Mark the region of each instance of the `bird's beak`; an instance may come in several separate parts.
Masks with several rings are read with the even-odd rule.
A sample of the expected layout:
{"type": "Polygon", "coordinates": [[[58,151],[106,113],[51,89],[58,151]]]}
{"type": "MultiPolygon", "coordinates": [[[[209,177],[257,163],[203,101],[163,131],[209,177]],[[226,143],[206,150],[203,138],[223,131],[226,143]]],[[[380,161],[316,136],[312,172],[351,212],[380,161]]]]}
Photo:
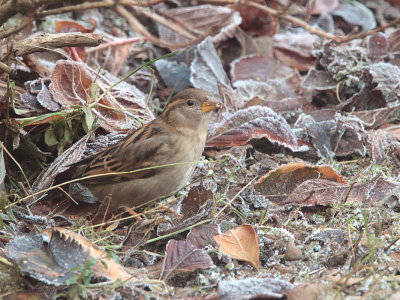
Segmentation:
{"type": "Polygon", "coordinates": [[[208,98],[204,103],[203,101],[201,108],[203,112],[207,112],[214,111],[218,110],[221,106],[221,103],[218,102],[213,99],[208,98]]]}

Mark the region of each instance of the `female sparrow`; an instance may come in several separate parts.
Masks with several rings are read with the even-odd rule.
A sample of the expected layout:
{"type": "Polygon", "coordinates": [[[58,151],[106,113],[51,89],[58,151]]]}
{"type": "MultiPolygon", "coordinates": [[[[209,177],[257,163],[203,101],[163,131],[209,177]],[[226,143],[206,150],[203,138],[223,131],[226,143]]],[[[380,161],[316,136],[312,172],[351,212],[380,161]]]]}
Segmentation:
{"type": "Polygon", "coordinates": [[[130,134],[114,145],[94,154],[75,164],[73,168],[77,177],[84,177],[101,174],[114,173],[107,175],[85,179],[76,184],[71,185],[70,192],[77,200],[89,203],[103,202],[112,211],[125,206],[140,206],[151,202],[173,193],[185,185],[190,178],[204,149],[211,112],[219,109],[220,103],[214,101],[204,89],[192,88],[181,91],[173,97],[160,116],[130,134]]]}

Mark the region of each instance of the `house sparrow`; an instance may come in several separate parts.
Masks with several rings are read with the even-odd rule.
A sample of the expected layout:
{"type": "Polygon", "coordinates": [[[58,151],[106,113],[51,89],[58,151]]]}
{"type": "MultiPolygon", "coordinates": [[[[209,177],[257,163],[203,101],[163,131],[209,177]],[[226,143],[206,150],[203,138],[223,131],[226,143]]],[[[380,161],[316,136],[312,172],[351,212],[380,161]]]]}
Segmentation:
{"type": "Polygon", "coordinates": [[[184,186],[190,178],[204,149],[211,112],[219,109],[220,103],[214,101],[204,89],[192,88],[181,91],[173,97],[160,116],[130,134],[114,145],[92,155],[74,165],[75,177],[83,177],[101,174],[120,172],[126,172],[118,175],[107,175],[85,179],[70,186],[70,194],[79,201],[90,203],[102,202],[108,206],[109,211],[113,211],[121,207],[130,206],[140,206],[158,199],[175,192],[184,186]],[[130,172],[144,168],[150,169],[135,172],[130,172]],[[168,166],[161,167],[167,164],[177,164],[168,166]]]}

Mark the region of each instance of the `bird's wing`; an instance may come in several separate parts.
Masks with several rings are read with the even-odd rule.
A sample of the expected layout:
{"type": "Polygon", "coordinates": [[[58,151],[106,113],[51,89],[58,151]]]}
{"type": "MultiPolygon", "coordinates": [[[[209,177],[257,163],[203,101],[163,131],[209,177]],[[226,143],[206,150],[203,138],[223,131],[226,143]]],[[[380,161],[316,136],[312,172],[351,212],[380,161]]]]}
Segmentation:
{"type": "Polygon", "coordinates": [[[95,154],[85,159],[78,163],[77,169],[81,169],[79,173],[80,177],[84,177],[102,174],[115,173],[120,173],[111,175],[97,176],[84,180],[90,184],[96,184],[125,181],[137,178],[147,178],[154,175],[162,169],[157,167],[168,162],[168,156],[171,152],[173,138],[167,134],[157,126],[144,126],[113,146],[95,154]]]}

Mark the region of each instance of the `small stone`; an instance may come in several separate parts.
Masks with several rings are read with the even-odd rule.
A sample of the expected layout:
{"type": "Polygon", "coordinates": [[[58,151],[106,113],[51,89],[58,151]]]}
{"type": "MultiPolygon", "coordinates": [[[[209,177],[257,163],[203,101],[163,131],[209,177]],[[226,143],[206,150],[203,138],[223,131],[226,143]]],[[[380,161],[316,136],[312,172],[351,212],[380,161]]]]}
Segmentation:
{"type": "Polygon", "coordinates": [[[301,259],[302,255],[302,250],[297,247],[292,239],[290,240],[289,240],[287,245],[284,257],[286,261],[295,261],[301,259]]]}

